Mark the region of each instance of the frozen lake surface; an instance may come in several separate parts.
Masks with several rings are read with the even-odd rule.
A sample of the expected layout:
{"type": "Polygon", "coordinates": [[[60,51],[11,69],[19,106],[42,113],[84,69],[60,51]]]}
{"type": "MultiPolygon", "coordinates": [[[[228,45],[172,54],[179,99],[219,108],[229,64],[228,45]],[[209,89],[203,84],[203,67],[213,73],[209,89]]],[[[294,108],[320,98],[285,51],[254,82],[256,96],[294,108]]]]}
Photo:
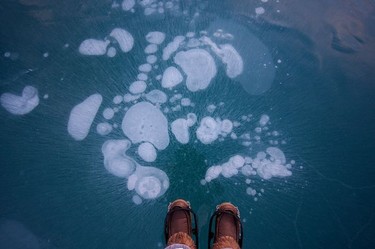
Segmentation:
{"type": "Polygon", "coordinates": [[[365,0],[328,2],[320,0],[309,3],[293,0],[221,1],[144,0],[84,1],[63,1],[57,3],[46,0],[1,2],[0,91],[0,248],[100,248],[163,248],[163,223],[168,203],[177,198],[188,199],[198,215],[201,243],[206,244],[209,218],[218,203],[229,200],[239,207],[244,227],[244,248],[371,248],[375,246],[372,236],[375,230],[375,167],[375,62],[374,3],[365,0]]]}

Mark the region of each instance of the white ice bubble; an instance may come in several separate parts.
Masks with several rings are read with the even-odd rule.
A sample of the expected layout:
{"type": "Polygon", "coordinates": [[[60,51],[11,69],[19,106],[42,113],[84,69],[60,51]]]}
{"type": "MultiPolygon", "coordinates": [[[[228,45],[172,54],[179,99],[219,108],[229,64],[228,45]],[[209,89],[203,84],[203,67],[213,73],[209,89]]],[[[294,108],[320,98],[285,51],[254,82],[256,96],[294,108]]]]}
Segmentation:
{"type": "Polygon", "coordinates": [[[158,48],[159,47],[155,44],[149,44],[144,50],[145,53],[148,54],[152,54],[156,52],[157,52],[158,48]]]}
{"type": "Polygon", "coordinates": [[[205,177],[206,182],[209,182],[219,177],[222,172],[222,168],[219,164],[219,166],[212,166],[207,169],[205,177]]]}
{"type": "Polygon", "coordinates": [[[179,70],[176,68],[172,66],[170,66],[164,71],[162,79],[162,87],[166,88],[170,88],[174,87],[179,84],[183,81],[183,77],[179,70]]]}
{"type": "Polygon", "coordinates": [[[124,117],[122,123],[122,129],[124,133],[133,143],[148,142],[152,143],[157,149],[162,150],[166,148],[169,144],[168,123],[167,119],[161,111],[149,102],[141,102],[136,104],[129,108],[124,117]]]}
{"type": "Polygon", "coordinates": [[[292,172],[288,170],[286,166],[283,165],[276,162],[272,162],[268,160],[263,160],[263,164],[262,162],[257,168],[257,174],[262,178],[266,180],[270,179],[273,177],[284,177],[291,176],[292,174],[292,172]]]}
{"type": "Polygon", "coordinates": [[[197,115],[194,113],[188,113],[187,116],[187,124],[190,128],[191,127],[197,122],[197,115]]]}
{"type": "Polygon", "coordinates": [[[125,103],[128,103],[136,100],[140,98],[141,95],[140,94],[138,95],[133,95],[128,93],[126,94],[125,94],[123,98],[125,103]]]}
{"type": "Polygon", "coordinates": [[[150,55],[146,57],[146,59],[149,64],[153,64],[157,61],[157,57],[154,55],[150,55]]]}
{"type": "Polygon", "coordinates": [[[123,101],[123,97],[119,95],[115,96],[113,99],[113,103],[117,105],[121,103],[123,101]]]}
{"type": "Polygon", "coordinates": [[[141,73],[137,75],[137,79],[140,81],[146,81],[148,78],[147,74],[143,73],[141,73]]]}
{"type": "Polygon", "coordinates": [[[190,49],[192,50],[178,52],[174,58],[174,62],[181,67],[187,76],[186,83],[188,90],[195,92],[199,90],[203,90],[207,88],[212,80],[216,75],[217,71],[215,62],[211,55],[206,51],[202,49],[190,49]]]}
{"type": "Polygon", "coordinates": [[[138,147],[138,154],[144,161],[149,162],[153,162],[155,161],[157,157],[157,153],[155,148],[151,143],[145,142],[143,143],[141,143],[138,147]]]}
{"type": "Polygon", "coordinates": [[[267,125],[267,123],[268,123],[270,119],[268,115],[263,114],[260,119],[259,122],[260,125],[263,126],[267,125]]]}
{"type": "Polygon", "coordinates": [[[176,140],[182,144],[186,144],[189,142],[190,136],[189,132],[189,128],[187,120],[181,118],[176,120],[171,123],[171,129],[176,139],[176,140]]]}
{"type": "Polygon", "coordinates": [[[284,153],[279,148],[275,147],[268,147],[266,150],[266,151],[275,161],[279,161],[281,164],[285,164],[286,162],[286,158],[284,153]]]}
{"type": "Polygon", "coordinates": [[[138,70],[142,72],[149,72],[153,69],[152,68],[151,64],[145,63],[147,64],[143,64],[138,67],[138,70]]]}
{"type": "Polygon", "coordinates": [[[153,90],[148,93],[147,92],[146,96],[145,96],[147,100],[155,104],[159,103],[163,103],[167,102],[168,97],[167,96],[165,93],[159,90],[153,90]]]}
{"type": "Polygon", "coordinates": [[[265,9],[262,7],[257,7],[256,9],[255,7],[255,12],[257,15],[261,15],[265,13],[265,9]]]}
{"type": "Polygon", "coordinates": [[[123,1],[121,5],[121,6],[124,11],[128,11],[134,8],[135,4],[135,0],[123,0],[123,1]]]}
{"type": "Polygon", "coordinates": [[[11,93],[3,93],[0,97],[0,101],[3,108],[12,114],[19,115],[23,115],[29,113],[35,108],[38,106],[39,102],[38,90],[35,87],[31,86],[25,86],[20,97],[11,93]]]}
{"type": "Polygon", "coordinates": [[[164,60],[168,60],[173,53],[176,52],[180,45],[185,39],[185,37],[183,36],[176,36],[174,39],[174,40],[167,44],[167,46],[163,49],[163,53],[162,58],[164,60]]]}
{"type": "Polygon", "coordinates": [[[221,132],[228,134],[232,132],[233,128],[233,124],[232,121],[231,121],[227,119],[226,119],[222,121],[221,124],[221,132]]]}
{"type": "Polygon", "coordinates": [[[215,141],[218,137],[221,129],[220,124],[215,121],[216,120],[211,117],[204,117],[201,121],[199,126],[196,132],[197,138],[204,144],[209,144],[215,141]]]}
{"type": "Polygon", "coordinates": [[[80,44],[79,48],[79,52],[84,55],[102,55],[106,54],[107,50],[107,46],[109,45],[110,41],[108,40],[102,41],[104,40],[90,39],[86,39],[80,44]]]}
{"type": "Polygon", "coordinates": [[[106,108],[103,112],[103,117],[108,120],[112,119],[114,116],[114,110],[111,108],[106,108]]]}
{"type": "Polygon", "coordinates": [[[107,170],[112,174],[118,177],[122,177],[126,178],[133,174],[136,169],[137,165],[133,160],[126,155],[126,151],[130,148],[131,144],[129,140],[124,139],[122,140],[108,140],[104,143],[102,147],[102,151],[104,158],[104,165],[107,170]]]}
{"type": "Polygon", "coordinates": [[[138,205],[142,204],[142,200],[141,197],[137,196],[139,195],[135,195],[132,197],[132,201],[137,205],[138,205]]]}
{"type": "Polygon", "coordinates": [[[114,38],[118,43],[120,47],[120,49],[124,52],[128,52],[133,48],[134,44],[134,39],[132,35],[127,31],[123,29],[119,28],[116,28],[111,31],[110,36],[114,38]]]}
{"type": "Polygon", "coordinates": [[[111,58],[115,56],[116,54],[117,53],[115,48],[114,47],[110,47],[107,52],[107,56],[111,58]]]}
{"type": "Polygon", "coordinates": [[[106,122],[102,123],[99,123],[96,128],[97,133],[102,136],[107,135],[112,132],[113,128],[112,125],[106,122]]]}
{"type": "Polygon", "coordinates": [[[81,103],[75,106],[71,111],[68,123],[68,132],[74,139],[79,141],[84,139],[88,134],[93,121],[97,113],[102,102],[102,96],[99,94],[93,94],[87,98],[81,103]]]}
{"type": "Polygon", "coordinates": [[[146,89],[147,88],[147,84],[143,81],[136,81],[134,82],[130,85],[129,90],[132,94],[139,94],[143,93],[146,89]]]}
{"type": "Polygon", "coordinates": [[[186,106],[184,107],[189,106],[191,105],[191,100],[188,98],[182,98],[181,101],[181,106],[186,106]]]}
{"type": "Polygon", "coordinates": [[[160,44],[164,41],[166,36],[165,33],[164,33],[157,31],[151,31],[153,32],[149,32],[146,36],[146,40],[150,43],[156,44],[160,44]]]}

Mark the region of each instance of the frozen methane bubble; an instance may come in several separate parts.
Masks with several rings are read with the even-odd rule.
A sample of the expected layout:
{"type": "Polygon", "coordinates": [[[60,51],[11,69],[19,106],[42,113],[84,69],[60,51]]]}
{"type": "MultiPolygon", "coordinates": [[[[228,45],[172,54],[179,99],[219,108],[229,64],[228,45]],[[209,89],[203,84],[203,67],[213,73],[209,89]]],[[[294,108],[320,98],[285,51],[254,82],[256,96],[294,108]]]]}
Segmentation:
{"type": "Polygon", "coordinates": [[[109,40],[102,41],[104,40],[90,39],[86,39],[80,44],[79,48],[79,52],[84,55],[93,55],[97,56],[98,55],[102,55],[106,54],[107,50],[107,46],[111,43],[110,42],[109,40]]]}
{"type": "Polygon", "coordinates": [[[135,0],[123,0],[123,1],[121,5],[121,6],[124,11],[128,11],[134,8],[135,4],[135,0]]]}
{"type": "Polygon", "coordinates": [[[107,56],[111,58],[115,56],[116,54],[117,53],[115,48],[114,47],[110,47],[107,52],[107,56]]]}
{"type": "Polygon", "coordinates": [[[111,108],[105,108],[105,110],[103,112],[103,117],[108,120],[112,119],[114,116],[114,110],[111,108]]]}
{"type": "Polygon", "coordinates": [[[190,128],[191,127],[197,122],[197,117],[195,113],[188,113],[187,116],[187,124],[190,128]]]}
{"type": "Polygon", "coordinates": [[[120,95],[118,95],[113,98],[113,103],[117,105],[121,103],[123,101],[123,97],[120,95]]]}
{"type": "Polygon", "coordinates": [[[156,52],[157,52],[158,48],[156,44],[149,44],[144,50],[145,53],[148,54],[152,54],[156,52]]]}
{"type": "Polygon", "coordinates": [[[136,195],[135,194],[132,198],[132,201],[137,205],[138,205],[142,204],[142,200],[140,196],[136,195]]]}
{"type": "Polygon", "coordinates": [[[153,69],[152,68],[151,64],[145,63],[147,64],[143,64],[138,67],[138,70],[142,72],[149,72],[153,69]]]}
{"type": "Polygon", "coordinates": [[[31,112],[34,108],[38,106],[39,102],[38,90],[35,87],[31,86],[25,86],[20,97],[11,93],[5,93],[0,96],[0,101],[3,108],[9,112],[16,115],[23,115],[31,112]]]}
{"type": "Polygon", "coordinates": [[[162,170],[152,167],[146,167],[138,165],[135,173],[131,175],[128,179],[127,188],[131,190],[135,189],[136,193],[141,197],[145,199],[154,199],[158,197],[163,195],[169,187],[169,179],[167,175],[162,170]]]}
{"type": "Polygon", "coordinates": [[[141,143],[138,147],[138,154],[144,161],[149,162],[153,162],[155,161],[157,157],[157,153],[155,148],[151,143],[145,142],[143,143],[141,143]]]}
{"type": "Polygon", "coordinates": [[[128,52],[133,48],[134,44],[134,39],[132,35],[127,31],[123,29],[119,28],[116,28],[111,31],[110,36],[114,38],[118,43],[120,47],[120,49],[124,52],[128,52]]]}
{"type": "Polygon", "coordinates": [[[221,129],[220,125],[216,120],[211,117],[204,117],[201,121],[199,126],[196,132],[197,138],[204,144],[209,144],[216,140],[218,137],[220,133],[221,129]]]}
{"type": "Polygon", "coordinates": [[[186,144],[188,143],[190,138],[188,122],[187,120],[181,118],[176,120],[171,123],[171,128],[172,132],[176,138],[178,142],[179,142],[182,144],[186,144]]]}
{"type": "Polygon", "coordinates": [[[279,148],[275,147],[268,147],[266,150],[266,152],[270,155],[273,160],[282,164],[285,164],[286,162],[285,154],[279,148]]]}
{"type": "Polygon", "coordinates": [[[68,132],[74,139],[79,141],[84,139],[87,136],[93,121],[97,113],[102,102],[102,96],[99,94],[93,94],[87,98],[81,103],[75,106],[71,111],[68,123],[68,132]]]}
{"type": "Polygon", "coordinates": [[[143,81],[136,81],[132,83],[129,88],[130,93],[134,94],[138,94],[142,93],[146,90],[147,86],[147,84],[143,81]]]}
{"type": "Polygon", "coordinates": [[[231,121],[227,119],[226,119],[222,121],[221,124],[221,130],[222,132],[227,134],[231,133],[233,128],[233,124],[232,121],[231,121]]]}
{"type": "Polygon", "coordinates": [[[157,149],[162,150],[166,148],[169,144],[168,123],[167,119],[161,111],[149,102],[141,102],[136,104],[129,108],[124,117],[122,123],[122,129],[124,133],[133,143],[148,142],[152,143],[157,149]]]}
{"type": "Polygon", "coordinates": [[[179,70],[176,68],[172,66],[170,66],[164,71],[162,79],[162,87],[167,88],[172,88],[179,84],[183,81],[183,77],[179,70]]]}
{"type": "Polygon", "coordinates": [[[259,122],[260,125],[263,126],[267,125],[267,123],[268,123],[270,119],[268,115],[263,114],[260,119],[259,122]]]}
{"type": "Polygon", "coordinates": [[[195,92],[199,90],[203,90],[207,88],[212,80],[216,75],[217,71],[215,62],[211,55],[206,51],[202,49],[190,49],[192,50],[178,52],[174,58],[175,63],[180,66],[187,76],[186,83],[188,90],[195,92]]]}
{"type": "Polygon", "coordinates": [[[108,140],[104,143],[102,147],[102,151],[104,158],[104,165],[107,170],[112,174],[118,177],[126,178],[133,174],[137,166],[136,162],[127,156],[126,155],[126,151],[130,148],[131,144],[130,140],[123,139],[125,140],[108,140]]]}
{"type": "Polygon", "coordinates": [[[159,90],[153,90],[148,93],[147,92],[146,96],[145,96],[147,100],[151,102],[156,104],[159,103],[163,103],[167,102],[168,97],[167,96],[165,93],[159,90]]]}
{"type": "Polygon", "coordinates": [[[146,36],[146,40],[150,43],[156,44],[160,44],[164,41],[166,36],[165,33],[164,33],[157,31],[151,31],[153,32],[149,32],[146,36]]]}
{"type": "Polygon", "coordinates": [[[107,135],[112,132],[113,128],[109,123],[105,122],[103,123],[99,123],[96,128],[97,133],[102,136],[107,135]]]}
{"type": "Polygon", "coordinates": [[[167,44],[167,45],[163,50],[162,59],[164,60],[168,60],[173,53],[176,52],[180,45],[185,39],[185,37],[183,36],[176,36],[171,42],[167,44]]]}

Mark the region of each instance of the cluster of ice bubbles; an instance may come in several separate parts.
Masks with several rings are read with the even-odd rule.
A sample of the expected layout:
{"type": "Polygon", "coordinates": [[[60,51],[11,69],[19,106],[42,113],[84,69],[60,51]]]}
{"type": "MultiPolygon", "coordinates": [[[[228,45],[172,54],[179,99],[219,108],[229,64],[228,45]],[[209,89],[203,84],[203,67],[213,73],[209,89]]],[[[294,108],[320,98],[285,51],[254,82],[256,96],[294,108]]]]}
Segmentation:
{"type": "MultiPolygon", "coordinates": [[[[96,126],[96,132],[104,137],[121,127],[124,136],[117,139],[109,139],[102,146],[105,168],[115,176],[127,179],[127,188],[136,193],[132,196],[134,203],[141,204],[143,199],[154,199],[163,195],[169,187],[169,179],[165,172],[155,167],[140,165],[139,159],[148,164],[156,161],[159,152],[165,150],[170,144],[170,130],[177,142],[187,144],[200,141],[204,146],[230,139],[236,140],[245,147],[250,147],[254,144],[259,144],[264,137],[268,137],[270,146],[254,155],[239,153],[222,164],[209,167],[201,182],[204,185],[222,176],[228,178],[241,174],[249,178],[256,175],[266,180],[276,177],[286,177],[291,175],[292,163],[288,163],[283,152],[276,146],[287,143],[280,136],[279,132],[270,130],[270,117],[265,114],[257,119],[250,114],[244,116],[239,120],[222,119],[215,110],[225,108],[224,102],[210,104],[206,108],[206,113],[200,117],[194,111],[195,104],[188,96],[209,88],[217,74],[219,63],[223,67],[228,78],[241,81],[243,75],[250,71],[247,61],[234,46],[235,36],[221,29],[211,31],[191,32],[173,37],[165,46],[166,34],[159,31],[152,31],[144,36],[148,44],[144,49],[145,61],[138,66],[139,74],[128,87],[128,92],[119,93],[113,97],[113,106],[103,108],[103,121],[96,126]],[[252,122],[257,126],[246,132],[242,132],[240,128],[245,126],[245,122],[252,122]],[[137,146],[137,153],[130,155],[126,153],[133,146],[137,146]],[[116,115],[120,115],[122,119],[120,127],[115,120],[116,115]],[[197,137],[196,141],[192,139],[192,132],[197,137]]],[[[118,49],[125,54],[134,47],[134,37],[124,28],[115,28],[102,40],[88,38],[82,42],[78,50],[83,56],[116,56],[118,49]]],[[[102,105],[103,96],[96,92],[71,109],[67,130],[75,140],[80,141],[87,137],[93,122],[102,105]]],[[[39,101],[36,89],[28,86],[20,97],[5,92],[1,97],[1,103],[4,108],[15,114],[24,114],[36,107],[39,101]]],[[[269,89],[271,83],[265,82],[266,86],[254,87],[243,86],[245,90],[253,94],[260,94],[269,89]]],[[[267,61],[267,65],[273,65],[272,61],[267,61]]],[[[252,195],[255,191],[246,191],[252,195]]],[[[261,51],[265,56],[268,51],[261,51]]]]}

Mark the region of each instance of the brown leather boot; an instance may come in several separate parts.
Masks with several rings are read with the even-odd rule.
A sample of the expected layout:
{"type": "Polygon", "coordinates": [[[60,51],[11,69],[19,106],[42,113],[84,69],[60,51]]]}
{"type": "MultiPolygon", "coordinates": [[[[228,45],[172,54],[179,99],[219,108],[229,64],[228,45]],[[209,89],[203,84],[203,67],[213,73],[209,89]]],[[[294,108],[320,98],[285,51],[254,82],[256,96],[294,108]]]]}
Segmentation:
{"type": "MultiPolygon", "coordinates": [[[[192,249],[196,249],[197,248],[192,237],[193,233],[197,238],[197,232],[195,227],[193,230],[192,223],[192,218],[191,213],[195,216],[190,207],[190,203],[182,199],[178,199],[168,205],[168,212],[165,221],[165,236],[167,245],[178,244],[183,244],[188,246],[192,249]]],[[[196,225],[196,219],[195,222],[196,225]]]]}
{"type": "Polygon", "coordinates": [[[212,226],[212,219],[216,216],[215,223],[215,234],[210,233],[210,237],[209,246],[210,248],[210,243],[213,236],[214,242],[213,249],[225,248],[240,249],[242,246],[242,238],[243,234],[241,221],[240,220],[240,216],[238,208],[230,203],[226,202],[217,206],[216,212],[214,214],[211,218],[210,223],[210,231],[212,226]]]}

